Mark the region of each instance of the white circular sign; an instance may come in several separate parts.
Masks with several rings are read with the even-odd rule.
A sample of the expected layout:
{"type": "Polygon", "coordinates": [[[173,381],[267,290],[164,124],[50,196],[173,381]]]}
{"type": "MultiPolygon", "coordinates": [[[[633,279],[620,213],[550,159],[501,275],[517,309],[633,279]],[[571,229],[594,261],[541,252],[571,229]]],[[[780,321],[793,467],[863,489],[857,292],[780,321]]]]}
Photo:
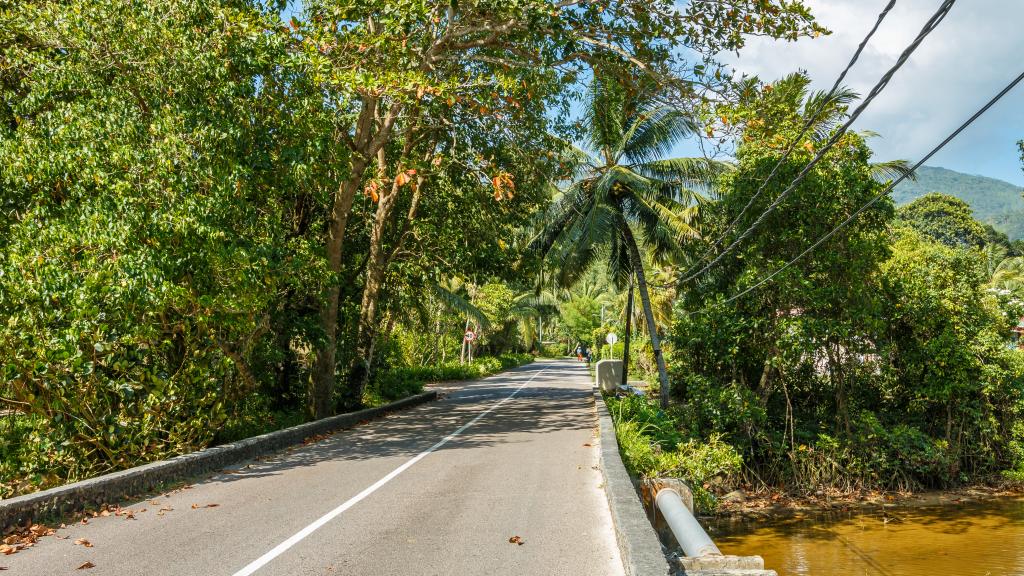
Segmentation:
{"type": "Polygon", "coordinates": [[[475,339],[476,338],[476,334],[472,331],[467,331],[465,334],[465,340],[467,341],[471,341],[475,339]]]}
{"type": "Polygon", "coordinates": [[[614,345],[617,341],[618,339],[616,334],[614,333],[609,333],[606,337],[606,342],[610,345],[614,345]]]}

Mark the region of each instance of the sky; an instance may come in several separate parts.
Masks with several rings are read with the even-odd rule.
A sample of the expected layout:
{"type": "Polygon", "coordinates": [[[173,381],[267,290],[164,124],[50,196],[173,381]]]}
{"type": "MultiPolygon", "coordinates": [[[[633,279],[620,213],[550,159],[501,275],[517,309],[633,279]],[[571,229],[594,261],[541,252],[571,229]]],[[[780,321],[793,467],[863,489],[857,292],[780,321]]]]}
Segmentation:
{"type": "MultiPolygon", "coordinates": [[[[854,125],[854,130],[870,130],[881,134],[870,141],[877,161],[903,159],[915,162],[1024,70],[1024,0],[960,0],[854,125]]],[[[722,55],[723,60],[742,72],[770,80],[803,68],[810,74],[815,89],[829,89],[875,21],[888,0],[806,0],[819,22],[834,33],[830,36],[789,43],[759,38],[751,39],[739,55],[722,55]]],[[[1016,142],[1024,138],[1024,84],[1019,86],[927,164],[997,178],[1024,186],[1024,174],[1016,142]]],[[[847,86],[865,95],[920,30],[939,5],[941,0],[898,0],[845,82],[847,86]]]]}

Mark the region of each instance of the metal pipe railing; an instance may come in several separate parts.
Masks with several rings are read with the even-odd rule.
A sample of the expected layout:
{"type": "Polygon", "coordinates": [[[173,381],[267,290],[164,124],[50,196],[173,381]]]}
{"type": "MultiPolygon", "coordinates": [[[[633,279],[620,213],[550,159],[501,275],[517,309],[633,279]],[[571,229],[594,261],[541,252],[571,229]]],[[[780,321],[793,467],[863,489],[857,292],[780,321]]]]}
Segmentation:
{"type": "Polygon", "coordinates": [[[707,556],[719,556],[723,554],[700,525],[684,502],[682,496],[673,488],[663,488],[655,494],[655,505],[670,528],[676,540],[686,556],[694,557],[707,556]]]}

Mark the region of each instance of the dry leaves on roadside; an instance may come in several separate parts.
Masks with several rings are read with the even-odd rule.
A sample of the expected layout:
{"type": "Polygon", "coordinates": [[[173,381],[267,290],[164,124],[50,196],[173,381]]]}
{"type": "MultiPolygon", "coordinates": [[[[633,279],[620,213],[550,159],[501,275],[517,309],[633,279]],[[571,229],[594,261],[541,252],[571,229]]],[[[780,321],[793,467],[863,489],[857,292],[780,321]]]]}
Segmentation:
{"type": "Polygon", "coordinates": [[[516,535],[514,536],[513,536],[509,539],[509,543],[512,543],[521,546],[525,544],[525,542],[520,536],[516,535]]]}
{"type": "Polygon", "coordinates": [[[83,546],[89,548],[93,547],[93,544],[88,540],[84,538],[80,538],[76,540],[75,539],[74,544],[83,546]]]}
{"type": "Polygon", "coordinates": [[[55,529],[39,524],[33,524],[28,528],[16,533],[11,534],[3,538],[0,544],[0,554],[7,555],[13,554],[21,550],[35,545],[39,537],[54,535],[55,529]]]}
{"type": "Polygon", "coordinates": [[[88,569],[94,568],[95,566],[96,565],[89,561],[87,561],[81,565],[77,567],[77,570],[88,569]]]}
{"type": "Polygon", "coordinates": [[[305,438],[303,441],[303,445],[307,445],[315,443],[328,438],[331,436],[328,434],[318,434],[313,436],[305,438]]]}
{"type": "Polygon", "coordinates": [[[201,506],[198,504],[193,503],[191,507],[192,509],[207,508],[212,508],[217,507],[220,505],[216,503],[212,503],[201,506]]]}

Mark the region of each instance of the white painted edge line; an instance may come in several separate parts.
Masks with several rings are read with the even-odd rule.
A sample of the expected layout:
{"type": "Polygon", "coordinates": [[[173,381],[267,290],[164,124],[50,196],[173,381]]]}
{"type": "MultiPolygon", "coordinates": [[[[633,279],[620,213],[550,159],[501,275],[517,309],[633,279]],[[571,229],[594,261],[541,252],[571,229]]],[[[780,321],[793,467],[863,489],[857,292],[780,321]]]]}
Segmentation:
{"type": "Polygon", "coordinates": [[[232,575],[234,576],[249,576],[339,515],[364,499],[425,457],[440,448],[459,435],[478,421],[515,396],[533,380],[549,368],[545,367],[533,375],[510,394],[494,404],[426,450],[417,455],[389,473],[370,486],[337,507],[330,511],[243,568],[232,575]]]}

